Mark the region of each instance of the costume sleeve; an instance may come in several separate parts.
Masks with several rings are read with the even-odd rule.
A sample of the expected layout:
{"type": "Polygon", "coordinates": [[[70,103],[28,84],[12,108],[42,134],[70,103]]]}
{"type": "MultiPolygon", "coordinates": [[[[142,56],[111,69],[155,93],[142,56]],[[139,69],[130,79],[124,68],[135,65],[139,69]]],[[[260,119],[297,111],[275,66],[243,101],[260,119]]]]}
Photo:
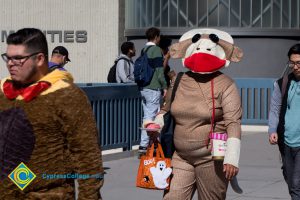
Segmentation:
{"type": "Polygon", "coordinates": [[[241,122],[242,112],[240,96],[236,86],[233,82],[224,92],[222,96],[222,101],[223,117],[228,136],[227,143],[227,149],[225,154],[224,163],[225,164],[230,164],[235,166],[238,167],[240,153],[240,149],[241,127],[241,122]]]}
{"type": "Polygon", "coordinates": [[[95,200],[101,199],[100,190],[103,184],[103,171],[101,151],[98,142],[97,129],[93,113],[89,102],[86,96],[79,88],[73,86],[74,88],[66,92],[72,93],[72,98],[67,98],[62,102],[60,104],[60,114],[63,126],[62,127],[63,131],[66,135],[66,140],[72,162],[74,167],[73,172],[80,174],[93,175],[98,178],[78,179],[78,200],[86,199],[91,199],[95,200]]]}
{"type": "Polygon", "coordinates": [[[270,106],[268,125],[268,132],[269,134],[277,132],[277,128],[279,120],[279,114],[281,107],[282,101],[281,92],[278,84],[277,81],[274,84],[274,88],[271,99],[270,106]]]}
{"type": "Polygon", "coordinates": [[[236,86],[233,82],[225,91],[222,96],[222,100],[223,118],[225,123],[225,127],[227,127],[227,133],[229,138],[232,137],[239,138],[240,140],[241,136],[241,120],[242,116],[241,99],[236,86]]]}

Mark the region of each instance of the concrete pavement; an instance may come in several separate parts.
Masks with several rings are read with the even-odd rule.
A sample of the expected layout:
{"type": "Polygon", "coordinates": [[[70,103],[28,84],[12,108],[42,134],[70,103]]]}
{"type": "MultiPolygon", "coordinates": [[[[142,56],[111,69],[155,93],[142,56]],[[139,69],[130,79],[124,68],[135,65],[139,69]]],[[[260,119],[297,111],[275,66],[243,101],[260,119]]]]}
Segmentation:
{"type": "MultiPolygon", "coordinates": [[[[237,194],[233,192],[230,185],[227,194],[227,199],[242,200],[286,200],[290,199],[287,188],[287,186],[283,179],[280,167],[281,167],[279,156],[279,152],[277,146],[273,146],[269,145],[266,132],[251,132],[247,131],[243,132],[240,165],[240,171],[238,177],[239,183],[243,190],[243,194],[237,194]]],[[[149,200],[162,199],[162,191],[141,189],[135,187],[135,180],[139,163],[139,161],[133,152],[125,152],[127,153],[104,155],[104,166],[106,168],[105,182],[101,192],[104,200],[117,200],[121,199],[128,200],[149,200]],[[126,154],[130,157],[124,158],[126,154]]],[[[196,194],[193,200],[197,199],[196,194]]]]}

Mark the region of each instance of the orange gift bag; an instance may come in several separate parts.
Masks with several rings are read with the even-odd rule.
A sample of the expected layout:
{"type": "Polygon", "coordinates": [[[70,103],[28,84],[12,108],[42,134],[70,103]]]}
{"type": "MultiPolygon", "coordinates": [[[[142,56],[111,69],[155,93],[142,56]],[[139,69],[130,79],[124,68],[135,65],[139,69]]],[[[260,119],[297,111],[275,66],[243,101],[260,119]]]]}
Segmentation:
{"type": "Polygon", "coordinates": [[[162,148],[160,143],[156,144],[158,145],[156,151],[156,155],[154,158],[154,143],[149,149],[148,147],[146,155],[141,156],[136,182],[136,186],[139,187],[149,189],[153,189],[162,190],[167,189],[169,188],[170,180],[170,176],[172,172],[171,165],[171,159],[169,158],[165,158],[162,148]]]}

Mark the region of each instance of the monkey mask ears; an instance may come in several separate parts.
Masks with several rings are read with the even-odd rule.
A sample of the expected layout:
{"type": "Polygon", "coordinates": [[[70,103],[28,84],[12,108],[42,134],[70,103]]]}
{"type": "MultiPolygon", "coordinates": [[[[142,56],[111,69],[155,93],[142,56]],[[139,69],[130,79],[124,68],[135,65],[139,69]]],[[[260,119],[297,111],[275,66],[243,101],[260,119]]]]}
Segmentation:
{"type": "Polygon", "coordinates": [[[201,45],[207,45],[207,42],[201,43],[200,40],[210,40],[211,42],[216,44],[220,48],[216,48],[216,51],[209,53],[218,57],[222,59],[226,59],[228,63],[230,61],[234,62],[238,62],[242,59],[243,55],[243,51],[238,47],[233,44],[233,40],[231,36],[227,33],[219,30],[213,29],[194,29],[183,34],[178,43],[173,44],[170,48],[170,54],[172,58],[185,58],[190,56],[197,51],[191,46],[195,46],[201,47],[201,45]]]}

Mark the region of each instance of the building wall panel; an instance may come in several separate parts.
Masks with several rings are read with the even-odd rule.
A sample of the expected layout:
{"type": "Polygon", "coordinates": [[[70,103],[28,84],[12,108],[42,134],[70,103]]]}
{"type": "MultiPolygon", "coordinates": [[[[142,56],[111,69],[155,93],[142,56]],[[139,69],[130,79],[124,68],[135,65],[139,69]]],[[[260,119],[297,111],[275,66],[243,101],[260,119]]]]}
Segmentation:
{"type": "MultiPolygon", "coordinates": [[[[65,1],[53,0],[49,1],[43,0],[28,0],[24,1],[18,0],[0,0],[1,5],[0,10],[0,47],[1,53],[5,52],[6,46],[5,34],[12,30],[16,31],[21,28],[28,27],[33,27],[38,28],[46,32],[49,48],[49,55],[55,46],[62,45],[66,47],[69,51],[71,62],[66,65],[66,69],[72,73],[76,82],[105,82],[108,71],[114,60],[118,54],[119,49],[118,45],[119,33],[118,27],[119,19],[119,0],[84,0],[63,0],[65,1]],[[87,42],[83,43],[76,42],[75,32],[83,30],[87,32],[87,42]],[[62,34],[60,39],[59,34],[50,34],[49,31],[58,31],[62,34]],[[64,38],[65,31],[71,31],[66,41],[64,38]]],[[[4,67],[0,71],[0,79],[8,75],[4,67]]],[[[0,64],[6,65],[1,59],[0,64]]]]}

